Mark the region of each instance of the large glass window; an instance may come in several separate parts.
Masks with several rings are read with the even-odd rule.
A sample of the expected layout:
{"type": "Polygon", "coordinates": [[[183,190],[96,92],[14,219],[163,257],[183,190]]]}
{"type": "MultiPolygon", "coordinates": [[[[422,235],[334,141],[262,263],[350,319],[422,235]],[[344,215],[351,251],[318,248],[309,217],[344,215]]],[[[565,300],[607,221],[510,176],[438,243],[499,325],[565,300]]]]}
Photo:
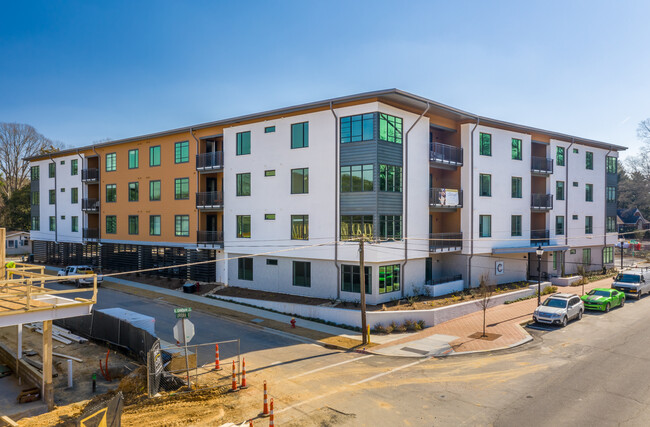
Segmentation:
{"type": "Polygon", "coordinates": [[[56,202],[56,190],[49,190],[49,204],[55,204],[56,202]]]}
{"type": "Polygon", "coordinates": [[[593,234],[593,216],[585,216],[585,234],[593,234]]]}
{"type": "Polygon", "coordinates": [[[291,194],[304,194],[309,192],[309,168],[302,168],[298,169],[291,169],[291,194]]]}
{"type": "Polygon", "coordinates": [[[176,178],[175,181],[175,199],[178,200],[189,199],[189,178],[176,178]]]}
{"type": "Polygon", "coordinates": [[[77,204],[78,202],[78,189],[77,187],[73,187],[72,189],[71,187],[71,204],[77,204]]]}
{"type": "Polygon", "coordinates": [[[189,162],[189,141],[184,141],[180,142],[175,142],[175,163],[184,163],[189,162]]]}
{"type": "Polygon", "coordinates": [[[522,236],[522,216],[520,215],[512,215],[511,218],[511,236],[515,237],[516,236],[522,236]]]}
{"type": "Polygon", "coordinates": [[[129,215],[128,218],[128,233],[131,235],[135,235],[139,234],[139,216],[135,215],[129,215]]]}
{"type": "Polygon", "coordinates": [[[78,175],[78,159],[72,159],[71,162],[71,176],[74,176],[78,175]]]}
{"type": "Polygon", "coordinates": [[[566,184],[562,181],[556,181],[556,200],[563,200],[565,199],[564,194],[564,184],[566,184]]]}
{"type": "Polygon", "coordinates": [[[557,166],[565,166],[565,148],[563,147],[557,147],[556,152],[556,162],[557,166]]]}
{"type": "Polygon", "coordinates": [[[117,230],[117,225],[116,220],[117,222],[117,217],[114,215],[109,215],[107,216],[106,217],[106,233],[109,234],[116,234],[117,230]]]}
{"type": "Polygon", "coordinates": [[[479,177],[479,196],[487,197],[491,197],[491,175],[489,174],[480,174],[479,177]]]}
{"type": "Polygon", "coordinates": [[[128,168],[130,169],[134,169],[139,167],[139,149],[133,149],[128,151],[128,168]]]}
{"type": "Polygon", "coordinates": [[[582,252],[583,256],[582,262],[585,267],[590,266],[591,264],[591,249],[589,248],[583,248],[582,252]]]}
{"type": "Polygon", "coordinates": [[[128,199],[130,202],[133,201],[138,201],[139,199],[139,183],[137,182],[132,182],[128,184],[128,199]]]}
{"type": "Polygon", "coordinates": [[[149,220],[150,229],[149,234],[153,236],[160,236],[161,234],[161,216],[159,215],[150,215],[149,220]]]}
{"type": "Polygon", "coordinates": [[[371,238],[374,237],[373,230],[373,215],[354,215],[350,216],[342,215],[340,227],[341,231],[341,239],[351,239],[363,236],[371,238]]]}
{"type": "Polygon", "coordinates": [[[480,133],[480,155],[489,156],[491,156],[491,134],[484,133],[480,133]]]}
{"type": "Polygon", "coordinates": [[[238,258],[238,280],[246,280],[253,281],[253,258],[248,257],[246,258],[238,258]]]}
{"type": "Polygon", "coordinates": [[[374,113],[367,113],[367,114],[344,117],[340,119],[340,142],[344,143],[367,141],[374,139],[374,113]]]}
{"type": "Polygon", "coordinates": [[[593,202],[593,184],[586,184],[585,187],[585,200],[588,202],[593,202]]]}
{"type": "Polygon", "coordinates": [[[149,148],[149,166],[151,167],[160,166],[161,162],[161,147],[159,146],[153,146],[149,148]]]}
{"type": "Polygon", "coordinates": [[[402,166],[380,165],[379,178],[379,191],[396,192],[402,192],[402,166]]]}
{"type": "Polygon", "coordinates": [[[310,287],[311,285],[311,263],[309,262],[293,261],[293,286],[310,287]]]}
{"type": "Polygon", "coordinates": [[[606,219],[606,232],[608,233],[615,232],[617,231],[616,216],[608,216],[606,219]]]}
{"type": "Polygon", "coordinates": [[[251,196],[251,174],[249,173],[236,174],[236,196],[251,196]]]}
{"type": "Polygon", "coordinates": [[[607,247],[603,248],[603,260],[604,264],[610,264],[614,262],[614,248],[612,247],[607,247]]]}
{"type": "Polygon", "coordinates": [[[39,205],[40,203],[40,192],[38,191],[32,191],[31,194],[31,205],[39,205]]]}
{"type": "Polygon", "coordinates": [[[38,166],[32,166],[30,170],[30,177],[31,181],[35,181],[40,180],[40,167],[38,166]]]}
{"type": "Polygon", "coordinates": [[[304,148],[309,146],[309,139],[308,122],[302,122],[304,123],[291,124],[291,149],[300,148],[304,148]]]}
{"type": "Polygon", "coordinates": [[[236,230],[236,238],[251,238],[251,215],[237,215],[236,218],[237,223],[236,230]]]}
{"type": "Polygon", "coordinates": [[[49,231],[56,231],[56,217],[54,216],[49,216],[49,231]]]}
{"type": "Polygon", "coordinates": [[[32,216],[31,219],[31,230],[35,231],[39,231],[40,229],[40,217],[38,216],[32,216]]]}
{"type": "Polygon", "coordinates": [[[309,240],[309,215],[291,215],[291,240],[309,240]]]}
{"type": "Polygon", "coordinates": [[[106,202],[116,202],[116,184],[107,184],[106,187],[106,202]]]}
{"type": "Polygon", "coordinates": [[[606,191],[606,201],[611,203],[612,202],[616,202],[616,187],[612,186],[607,186],[606,191]]]}
{"type": "Polygon", "coordinates": [[[175,236],[184,237],[189,236],[189,215],[175,215],[175,236]]]}
{"type": "Polygon", "coordinates": [[[373,164],[363,165],[345,166],[341,167],[341,192],[354,192],[373,191],[374,169],[373,164]]]}
{"type": "Polygon", "coordinates": [[[79,230],[79,225],[78,227],[79,222],[78,220],[78,216],[71,216],[71,232],[78,232],[79,230]]]}
{"type": "Polygon", "coordinates": [[[564,232],[565,218],[564,216],[556,216],[555,230],[555,234],[558,235],[564,235],[565,231],[564,232]]]}
{"type": "Polygon", "coordinates": [[[401,240],[402,220],[402,216],[398,215],[379,215],[379,235],[380,239],[401,240]]]}
{"type": "Polygon", "coordinates": [[[593,152],[586,152],[586,169],[591,170],[593,170],[593,152]]]}
{"type": "MultiPolygon", "coordinates": [[[[360,293],[360,285],[361,281],[360,276],[360,266],[356,265],[341,265],[341,291],[347,292],[360,293]]],[[[371,267],[367,266],[364,268],[365,278],[365,294],[371,294],[372,287],[371,282],[371,267]]]]}
{"type": "Polygon", "coordinates": [[[157,201],[161,200],[161,181],[159,180],[153,180],[155,181],[150,181],[149,196],[149,200],[152,201],[157,201]]]}
{"type": "Polygon", "coordinates": [[[522,198],[522,178],[520,177],[512,177],[511,180],[511,194],[512,198],[522,198]]]}
{"type": "Polygon", "coordinates": [[[491,237],[491,215],[479,215],[479,237],[491,237]]]}
{"type": "Polygon", "coordinates": [[[399,263],[394,265],[380,266],[379,269],[379,292],[380,294],[392,292],[400,290],[400,267],[399,263]]]}
{"type": "Polygon", "coordinates": [[[236,155],[247,155],[251,153],[251,134],[250,130],[245,132],[241,132],[236,134],[236,155]]]}
{"type": "Polygon", "coordinates": [[[617,159],[618,158],[614,157],[607,156],[606,161],[606,172],[614,174],[617,173],[617,159]]]}
{"type": "Polygon", "coordinates": [[[107,171],[105,172],[116,171],[116,153],[110,153],[106,155],[105,169],[107,171]]]}
{"type": "Polygon", "coordinates": [[[402,132],[403,122],[402,118],[392,116],[384,113],[379,113],[379,139],[385,141],[392,142],[400,144],[402,143],[402,132]]]}
{"type": "Polygon", "coordinates": [[[48,174],[49,178],[53,178],[55,177],[56,169],[56,164],[54,163],[49,163],[48,166],[48,174]]]}
{"type": "Polygon", "coordinates": [[[522,160],[522,140],[520,139],[512,138],[512,142],[511,153],[512,159],[518,160],[522,160]]]}

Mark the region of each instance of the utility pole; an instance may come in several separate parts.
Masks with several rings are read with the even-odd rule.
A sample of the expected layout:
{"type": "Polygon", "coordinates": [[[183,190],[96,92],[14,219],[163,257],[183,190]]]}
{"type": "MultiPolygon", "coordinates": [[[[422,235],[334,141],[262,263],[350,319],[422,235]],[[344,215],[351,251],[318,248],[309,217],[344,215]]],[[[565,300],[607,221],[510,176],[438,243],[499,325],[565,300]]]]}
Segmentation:
{"type": "Polygon", "coordinates": [[[361,314],[362,343],[364,345],[368,345],[367,338],[366,311],[365,290],[365,273],[364,250],[364,246],[365,236],[361,235],[359,243],[359,249],[360,271],[360,292],[361,314]]]}

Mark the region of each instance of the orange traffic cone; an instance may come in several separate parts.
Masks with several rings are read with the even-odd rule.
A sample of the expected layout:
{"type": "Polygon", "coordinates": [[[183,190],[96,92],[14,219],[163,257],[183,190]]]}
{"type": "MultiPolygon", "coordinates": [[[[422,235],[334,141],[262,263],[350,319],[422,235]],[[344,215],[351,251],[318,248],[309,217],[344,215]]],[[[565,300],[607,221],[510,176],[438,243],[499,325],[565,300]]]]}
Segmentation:
{"type": "Polygon", "coordinates": [[[264,391],[263,396],[263,411],[261,415],[266,416],[270,415],[269,414],[269,410],[267,398],[267,383],[268,382],[264,381],[263,386],[264,391]]]}
{"type": "Polygon", "coordinates": [[[240,389],[244,389],[248,387],[246,383],[246,376],[245,363],[245,359],[246,358],[242,359],[242,375],[240,389]]]}
{"type": "Polygon", "coordinates": [[[232,366],[232,381],[231,392],[235,392],[238,391],[237,386],[235,370],[235,363],[233,359],[232,366]]]}
{"type": "Polygon", "coordinates": [[[249,427],[253,427],[253,423],[252,419],[250,420],[249,421],[249,427]]]}
{"type": "Polygon", "coordinates": [[[215,344],[215,366],[214,370],[216,370],[217,371],[222,369],[220,366],[219,346],[218,344],[217,344],[215,344]]]}
{"type": "Polygon", "coordinates": [[[274,427],[274,419],[273,402],[273,398],[271,398],[270,403],[270,412],[269,427],[274,427]]]}

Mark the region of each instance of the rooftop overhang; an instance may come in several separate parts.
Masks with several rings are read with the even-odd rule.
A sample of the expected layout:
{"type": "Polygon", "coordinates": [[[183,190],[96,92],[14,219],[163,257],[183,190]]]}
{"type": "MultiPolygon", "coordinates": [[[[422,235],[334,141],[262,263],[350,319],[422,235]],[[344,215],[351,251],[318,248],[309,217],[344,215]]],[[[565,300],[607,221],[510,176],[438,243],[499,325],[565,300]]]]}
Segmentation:
{"type": "Polygon", "coordinates": [[[11,311],[2,309],[10,301],[4,300],[0,294],[0,327],[11,326],[21,324],[81,316],[90,314],[94,303],[89,300],[75,299],[75,300],[47,294],[43,294],[34,297],[35,306],[28,310],[12,309],[11,311]]]}
{"type": "MultiPolygon", "coordinates": [[[[534,253],[537,249],[537,247],[531,246],[527,246],[523,247],[519,247],[497,248],[492,248],[492,254],[506,254],[529,253],[534,253]]],[[[568,245],[557,245],[553,246],[542,246],[543,252],[564,251],[569,249],[568,245]]]]}

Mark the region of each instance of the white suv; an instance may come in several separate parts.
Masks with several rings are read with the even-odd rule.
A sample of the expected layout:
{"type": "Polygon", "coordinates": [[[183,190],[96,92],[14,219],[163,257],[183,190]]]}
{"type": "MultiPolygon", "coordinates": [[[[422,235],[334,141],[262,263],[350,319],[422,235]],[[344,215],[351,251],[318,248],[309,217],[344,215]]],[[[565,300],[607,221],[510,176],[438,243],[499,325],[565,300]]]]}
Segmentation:
{"type": "Polygon", "coordinates": [[[584,312],[584,304],[577,294],[557,293],[547,298],[533,313],[533,322],[552,324],[561,324],[564,328],[570,320],[576,318],[580,320],[584,312]]]}

